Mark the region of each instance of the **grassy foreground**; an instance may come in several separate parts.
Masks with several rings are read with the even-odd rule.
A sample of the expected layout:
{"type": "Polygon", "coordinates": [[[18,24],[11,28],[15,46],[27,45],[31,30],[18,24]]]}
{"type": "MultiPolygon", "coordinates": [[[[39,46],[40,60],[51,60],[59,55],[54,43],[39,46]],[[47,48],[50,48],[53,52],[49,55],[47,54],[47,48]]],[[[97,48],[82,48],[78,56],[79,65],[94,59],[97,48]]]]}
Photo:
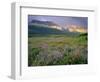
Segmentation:
{"type": "Polygon", "coordinates": [[[38,35],[33,35],[32,37],[28,37],[28,66],[40,66],[55,65],[63,65],[78,64],[86,64],[88,63],[88,59],[87,52],[88,54],[87,45],[87,35],[85,34],[81,34],[77,36],[69,36],[65,35],[61,34],[63,35],[57,34],[59,35],[54,34],[46,35],[42,35],[36,34],[38,35]]]}

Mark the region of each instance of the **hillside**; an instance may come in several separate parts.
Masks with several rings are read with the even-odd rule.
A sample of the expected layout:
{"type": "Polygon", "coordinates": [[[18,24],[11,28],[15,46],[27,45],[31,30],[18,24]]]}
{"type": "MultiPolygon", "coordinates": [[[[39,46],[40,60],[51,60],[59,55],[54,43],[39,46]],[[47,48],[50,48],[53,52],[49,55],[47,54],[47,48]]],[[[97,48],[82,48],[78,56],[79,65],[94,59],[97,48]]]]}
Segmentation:
{"type": "Polygon", "coordinates": [[[28,28],[28,33],[29,35],[34,34],[60,34],[65,33],[63,31],[53,28],[46,27],[34,25],[29,25],[28,28]]]}

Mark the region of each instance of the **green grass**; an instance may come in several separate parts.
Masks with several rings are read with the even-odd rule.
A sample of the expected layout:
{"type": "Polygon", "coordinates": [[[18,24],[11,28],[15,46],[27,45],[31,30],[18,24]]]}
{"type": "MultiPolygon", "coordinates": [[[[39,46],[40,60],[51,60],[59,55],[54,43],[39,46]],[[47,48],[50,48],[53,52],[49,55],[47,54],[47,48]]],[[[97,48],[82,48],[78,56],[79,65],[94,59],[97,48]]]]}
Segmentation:
{"type": "Polygon", "coordinates": [[[78,36],[72,36],[62,35],[64,34],[60,35],[52,34],[46,36],[40,35],[40,37],[38,33],[38,36],[34,37],[36,36],[30,37],[28,39],[28,66],[38,66],[53,65],[63,65],[78,64],[86,64],[88,63],[87,56],[87,35],[83,34],[81,34],[78,36]]]}

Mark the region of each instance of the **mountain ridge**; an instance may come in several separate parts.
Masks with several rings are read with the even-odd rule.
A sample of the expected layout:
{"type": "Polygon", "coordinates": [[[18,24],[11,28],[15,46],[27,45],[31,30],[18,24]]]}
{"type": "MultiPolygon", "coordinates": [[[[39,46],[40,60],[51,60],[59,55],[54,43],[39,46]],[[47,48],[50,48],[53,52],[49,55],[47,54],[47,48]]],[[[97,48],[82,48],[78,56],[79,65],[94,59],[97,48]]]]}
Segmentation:
{"type": "MultiPolygon", "coordinates": [[[[62,33],[69,32],[76,32],[83,33],[87,33],[87,29],[86,29],[83,27],[78,25],[74,25],[70,24],[71,25],[66,25],[65,27],[61,27],[61,26],[51,21],[44,21],[36,20],[32,20],[29,24],[28,26],[31,27],[32,30],[32,27],[37,27],[41,27],[45,30],[46,29],[46,31],[48,27],[48,29],[52,29],[55,30],[53,29],[58,30],[64,32],[62,33]],[[45,29],[44,28],[43,27],[45,27],[45,29]]],[[[29,29],[30,29],[30,28],[29,27],[29,29]]],[[[35,29],[36,29],[37,28],[35,28],[35,29]]],[[[41,30],[42,30],[43,29],[41,29],[41,30]]],[[[39,29],[40,29],[40,28],[39,28],[39,29]]]]}

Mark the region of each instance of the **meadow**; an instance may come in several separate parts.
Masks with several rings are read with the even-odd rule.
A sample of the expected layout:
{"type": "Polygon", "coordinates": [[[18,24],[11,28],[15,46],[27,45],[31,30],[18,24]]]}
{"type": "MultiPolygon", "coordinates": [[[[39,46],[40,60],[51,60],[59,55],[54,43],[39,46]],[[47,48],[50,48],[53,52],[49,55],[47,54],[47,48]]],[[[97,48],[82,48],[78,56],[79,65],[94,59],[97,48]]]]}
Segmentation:
{"type": "Polygon", "coordinates": [[[41,66],[56,65],[67,65],[82,64],[87,64],[88,62],[88,57],[87,53],[88,55],[87,44],[87,33],[83,34],[81,34],[70,36],[69,36],[65,34],[34,34],[30,37],[28,37],[28,66],[41,66]]]}

